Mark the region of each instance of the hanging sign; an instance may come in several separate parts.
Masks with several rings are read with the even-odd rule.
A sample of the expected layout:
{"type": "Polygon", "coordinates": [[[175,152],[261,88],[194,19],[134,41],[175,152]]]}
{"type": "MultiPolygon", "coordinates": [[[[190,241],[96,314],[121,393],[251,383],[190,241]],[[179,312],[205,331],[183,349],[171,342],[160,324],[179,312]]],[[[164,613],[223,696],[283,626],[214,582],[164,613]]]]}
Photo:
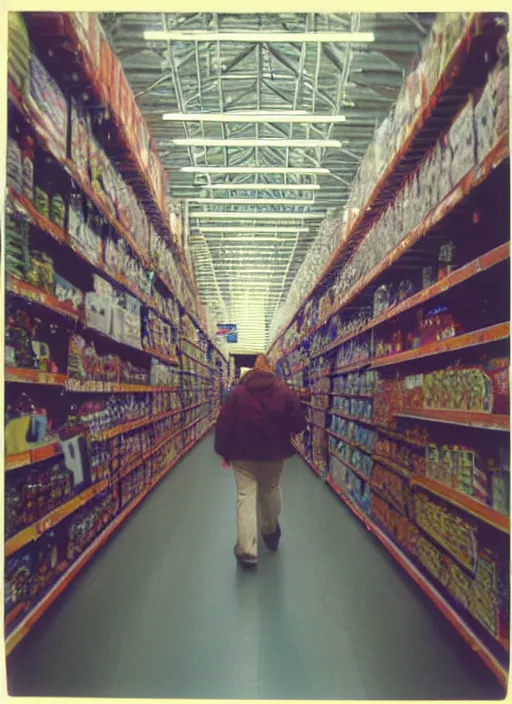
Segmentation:
{"type": "Polygon", "coordinates": [[[237,328],[236,324],[218,324],[217,327],[216,337],[222,339],[228,343],[237,343],[237,328]]]}

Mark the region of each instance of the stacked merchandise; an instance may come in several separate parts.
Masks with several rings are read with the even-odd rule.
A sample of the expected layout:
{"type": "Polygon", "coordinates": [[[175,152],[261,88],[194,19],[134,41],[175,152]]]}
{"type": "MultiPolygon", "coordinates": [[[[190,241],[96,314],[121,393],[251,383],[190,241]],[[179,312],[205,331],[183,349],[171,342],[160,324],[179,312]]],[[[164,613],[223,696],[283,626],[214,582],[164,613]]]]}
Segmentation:
{"type": "Polygon", "coordinates": [[[175,241],[166,209],[163,172],[131,92],[94,15],[66,13],[11,15],[9,53],[9,132],[7,162],[8,196],[6,222],[7,312],[6,321],[6,541],[5,598],[7,650],[11,651],[62,589],[158,482],[211,427],[220,403],[220,381],[228,375],[228,363],[204,331],[192,281],[175,241]],[[109,90],[113,73],[119,90],[109,90]]]}
{"type": "Polygon", "coordinates": [[[508,53],[503,16],[440,15],[416,68],[404,85],[397,106],[379,129],[361,167],[348,202],[349,218],[335,261],[337,274],[319,279],[293,319],[274,342],[269,354],[282,376],[298,387],[307,387],[317,397],[315,414],[298,446],[307,461],[327,482],[398,560],[504,683],[508,665],[510,489],[509,416],[509,297],[503,294],[509,281],[508,82],[508,53]],[[444,95],[456,96],[447,110],[444,95]]]}

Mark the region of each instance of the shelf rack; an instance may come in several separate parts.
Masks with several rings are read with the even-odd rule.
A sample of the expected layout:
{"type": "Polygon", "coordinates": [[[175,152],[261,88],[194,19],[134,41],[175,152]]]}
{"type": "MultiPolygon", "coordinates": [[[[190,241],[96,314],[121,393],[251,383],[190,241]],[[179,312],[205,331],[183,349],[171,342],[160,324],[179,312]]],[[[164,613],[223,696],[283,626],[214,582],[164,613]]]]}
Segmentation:
{"type": "Polygon", "coordinates": [[[457,425],[468,427],[509,432],[510,428],[510,416],[506,414],[480,413],[473,412],[442,410],[444,409],[404,409],[395,415],[396,418],[403,418],[425,420],[430,422],[457,425]]]}
{"type": "Polygon", "coordinates": [[[185,447],[182,451],[158,476],[153,479],[152,483],[127,506],[121,512],[80,555],[67,569],[48,592],[28,613],[6,638],[6,653],[9,655],[76,576],[95,554],[153,489],[163,477],[167,475],[199,440],[210,432],[214,424],[213,422],[198,438],[185,447]]]}
{"type": "Polygon", "coordinates": [[[449,352],[460,351],[477,346],[508,339],[510,335],[510,327],[509,323],[500,323],[495,325],[479,330],[459,335],[450,339],[425,345],[416,349],[410,350],[380,358],[376,358],[372,359],[371,364],[372,369],[380,368],[395,365],[449,352]]]}
{"type": "Polygon", "coordinates": [[[6,455],[5,460],[5,471],[7,472],[15,470],[47,460],[61,455],[62,451],[58,440],[52,440],[41,445],[16,454],[6,455]]]}
{"type": "Polygon", "coordinates": [[[354,249],[368,231],[374,221],[383,211],[389,201],[389,196],[386,192],[393,179],[393,193],[398,192],[399,188],[432,146],[432,130],[430,126],[432,119],[437,117],[445,124],[449,124],[463,104],[461,100],[453,100],[448,104],[441,105],[442,97],[450,92],[464,76],[464,69],[471,65],[470,59],[476,49],[474,40],[479,35],[485,22],[483,13],[472,13],[467,22],[466,26],[446,63],[444,69],[428,99],[418,113],[400,147],[383,170],[366,202],[361,207],[358,215],[348,228],[347,233],[327,264],[314,285],[302,302],[300,307],[278,333],[269,348],[269,353],[291,325],[297,314],[323,284],[343,255],[354,249]]]}
{"type": "MultiPolygon", "coordinates": [[[[40,144],[73,179],[106,220],[110,223],[120,237],[125,240],[139,260],[148,269],[152,268],[148,258],[126,228],[115,216],[110,210],[99,194],[97,194],[75,166],[69,159],[64,159],[56,152],[48,138],[24,101],[23,97],[9,78],[8,85],[8,94],[9,100],[16,108],[31,127],[40,144]]],[[[125,288],[147,306],[155,309],[162,317],[166,318],[152,302],[150,296],[140,291],[123,275],[113,272],[109,272],[106,267],[95,264],[87,259],[71,245],[68,235],[47,218],[40,214],[25,196],[15,193],[10,186],[8,190],[10,201],[17,206],[18,212],[22,212],[31,223],[51,236],[59,244],[67,246],[78,256],[85,260],[103,274],[125,288]]],[[[225,354],[204,330],[202,324],[196,314],[188,310],[163,272],[157,272],[158,278],[163,282],[169,293],[177,299],[180,305],[208,339],[210,343],[226,362],[225,354]]],[[[195,298],[199,300],[197,292],[195,298]]],[[[175,321],[168,321],[173,325],[175,321]]]]}
{"type": "MultiPolygon", "coordinates": [[[[331,477],[327,475],[326,483],[348,508],[379,541],[404,570],[431,600],[473,650],[476,651],[502,684],[506,686],[508,678],[507,671],[495,656],[472,629],[468,626],[453,607],[430,582],[384,531],[366,514],[348,498],[334,482],[331,477]]],[[[313,469],[315,468],[309,460],[296,445],[298,451],[309,466],[313,469]]]]}
{"type": "MultiPolygon", "coordinates": [[[[66,570],[46,593],[38,596],[25,615],[19,610],[27,606],[18,604],[7,616],[7,653],[14,648],[92,556],[154,487],[212,427],[219,401],[215,380],[226,373],[227,357],[206,330],[206,325],[193,275],[188,269],[178,242],[171,231],[168,215],[160,206],[156,189],[130,142],[131,131],[114,115],[109,124],[111,141],[101,134],[101,141],[109,158],[115,163],[158,232],[167,237],[179,273],[183,296],[177,293],[167,271],[157,271],[155,279],[163,285],[162,292],[176,300],[181,314],[187,316],[192,338],[196,332],[203,345],[199,346],[189,340],[199,351],[187,370],[173,369],[177,374],[170,377],[176,384],[166,385],[132,384],[74,379],[67,375],[13,367],[6,368],[6,380],[10,385],[19,383],[62,388],[62,394],[154,394],[162,392],[182,392],[183,407],[124,422],[94,433],[86,425],[79,429],[89,440],[113,438],[151,425],[155,426],[155,437],[151,447],[127,457],[120,470],[113,465],[111,476],[80,490],[39,520],[10,536],[5,547],[8,558],[66,520],[72,514],[112,488],[163,449],[165,453],[152,463],[152,471],[158,473],[137,497],[119,511],[92,543],[66,570]],[[166,433],[158,423],[168,419],[166,433]],[[171,460],[171,455],[186,443],[185,447],[171,460]],[[209,376],[196,372],[208,370],[209,376]],[[214,358],[217,365],[208,364],[214,358]]],[[[111,92],[101,82],[73,20],[78,16],[71,13],[58,13],[63,22],[64,34],[46,32],[52,20],[48,13],[29,13],[24,16],[30,26],[30,40],[40,50],[43,45],[52,52],[42,52],[50,64],[59,55],[51,70],[66,95],[78,92],[66,83],[64,73],[72,66],[71,77],[79,75],[79,91],[89,92],[89,107],[101,107],[110,104],[111,92]],[[70,61],[61,61],[63,51],[70,61]]],[[[67,175],[129,248],[140,264],[148,270],[153,269],[147,250],[134,237],[123,213],[118,218],[104,196],[95,190],[84,173],[65,156],[37,116],[37,111],[8,80],[8,95],[13,117],[22,122],[61,175],[67,175]]],[[[160,309],[149,288],[142,290],[124,275],[111,270],[99,256],[88,257],[75,246],[69,233],[38,212],[32,202],[9,187],[7,201],[9,212],[32,226],[32,232],[49,244],[58,244],[53,249],[76,259],[86,273],[96,272],[135,297],[145,306],[155,311],[177,331],[181,321],[171,319],[160,309]]],[[[122,345],[172,365],[179,365],[179,356],[173,356],[173,349],[138,349],[85,326],[83,311],[9,274],[6,279],[7,293],[74,323],[74,329],[82,327],[115,345],[122,345]]],[[[19,471],[63,454],[60,442],[53,440],[6,458],[8,471],[19,471]]],[[[100,465],[95,476],[104,477],[110,467],[100,465]]],[[[73,326],[67,325],[64,332],[69,333],[73,326]]]]}
{"type": "MultiPolygon", "coordinates": [[[[486,16],[481,12],[471,16],[428,103],[421,111],[401,147],[379,177],[371,194],[347,228],[339,245],[319,277],[292,317],[281,327],[268,350],[298,384],[309,385],[311,394],[351,398],[359,395],[336,390],[336,377],[366,371],[377,377],[393,379],[417,373],[423,360],[439,361],[440,366],[467,350],[496,352],[501,357],[510,335],[510,324],[500,315],[488,322],[502,321],[423,346],[382,357],[343,363],[335,358],[337,348],[367,333],[371,348],[375,350],[375,330],[391,323],[400,328],[401,316],[438,299],[472,290],[485,280],[481,275],[506,277],[510,260],[510,245],[507,237],[499,231],[485,252],[485,235],[474,250],[468,248],[465,263],[447,275],[378,314],[361,322],[343,318],[344,328],[334,339],[333,328],[326,329],[332,318],[346,310],[368,305],[368,299],[376,287],[388,280],[383,276],[420,266],[415,263],[431,256],[438,237],[442,237],[459,212],[469,214],[474,208],[473,223],[477,223],[480,210],[485,207],[492,185],[507,178],[506,166],[509,158],[509,133],[501,134],[480,164],[473,164],[453,187],[401,241],[383,255],[346,291],[335,296],[328,312],[324,310],[317,323],[299,319],[305,307],[313,297],[327,292],[341,266],[348,263],[365,236],[424,158],[449,129],[453,121],[472,93],[478,98],[493,64],[488,54],[486,67],[474,81],[470,70],[479,51],[486,52],[499,33],[486,37],[486,16]],[[451,96],[457,86],[460,93],[442,114],[441,98],[451,96]],[[328,388],[314,389],[320,378],[328,388]],[[493,181],[482,186],[492,174],[493,181]]],[[[342,459],[326,437],[332,437],[371,455],[372,460],[401,476],[407,493],[417,491],[440,498],[446,507],[479,522],[478,541],[491,530],[499,545],[510,536],[510,517],[469,495],[417,473],[417,468],[364,448],[310,419],[309,445],[298,450],[311,467],[310,454],[323,468],[324,458],[328,470],[320,475],[419,585],[485,662],[504,685],[507,679],[506,667],[508,639],[501,634],[477,635],[484,632],[460,605],[455,607],[441,595],[431,574],[407,557],[394,537],[383,528],[335,484],[329,472],[329,458],[334,457],[389,505],[406,515],[373,481],[350,462],[342,459]],[[490,648],[485,645],[487,636],[493,641],[490,648]]],[[[377,432],[424,454],[427,445],[400,430],[410,420],[420,421],[419,425],[431,424],[436,433],[435,424],[449,426],[454,429],[466,427],[501,433],[493,436],[499,442],[510,425],[509,413],[471,413],[462,411],[404,408],[394,414],[388,429],[375,421],[355,417],[334,408],[309,407],[330,416],[337,415],[353,422],[374,427],[377,432]]],[[[340,358],[350,359],[343,349],[340,358]]],[[[433,544],[437,541],[428,534],[433,544]]]]}
{"type": "MultiPolygon", "coordinates": [[[[319,323],[309,330],[282,354],[283,358],[303,343],[308,337],[321,330],[332,317],[354,300],[385,271],[400,259],[436,226],[459,207],[472,191],[480,186],[494,169],[498,168],[509,156],[509,137],[508,133],[500,138],[483,161],[479,169],[473,167],[441,202],[435,206],[423,221],[417,226],[387,255],[369,272],[362,277],[357,284],[337,304],[336,309],[331,312],[319,323]]],[[[510,251],[509,243],[505,243],[499,247],[484,254],[454,272],[444,279],[421,291],[386,311],[359,329],[340,337],[336,342],[320,351],[314,351],[311,356],[311,360],[321,356],[350,340],[433,298],[495,266],[509,259],[510,251]]]]}

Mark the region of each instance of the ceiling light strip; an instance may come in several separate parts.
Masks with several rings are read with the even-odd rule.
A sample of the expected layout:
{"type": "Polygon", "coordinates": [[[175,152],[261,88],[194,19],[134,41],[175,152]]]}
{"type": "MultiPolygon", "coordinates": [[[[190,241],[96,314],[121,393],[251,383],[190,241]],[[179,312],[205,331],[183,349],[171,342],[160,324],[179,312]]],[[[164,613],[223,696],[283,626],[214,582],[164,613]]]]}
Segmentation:
{"type": "Polygon", "coordinates": [[[338,140],[306,139],[268,139],[262,138],[256,139],[222,139],[200,138],[181,138],[172,140],[172,143],[177,146],[231,147],[240,148],[260,147],[283,148],[342,148],[342,142],[338,140]]]}
{"type": "Polygon", "coordinates": [[[201,233],[234,233],[238,234],[247,233],[256,233],[271,234],[288,233],[295,234],[296,232],[309,233],[309,228],[302,227],[282,226],[276,226],[271,227],[269,226],[254,226],[250,227],[244,226],[227,226],[223,227],[217,226],[200,226],[201,233]]]}
{"type": "Polygon", "coordinates": [[[375,36],[373,32],[295,32],[216,32],[201,30],[179,30],[161,31],[145,30],[143,36],[146,41],[170,41],[193,42],[217,42],[264,43],[272,42],[287,43],[335,43],[339,44],[352,43],[360,44],[375,42],[375,36]]]}
{"type": "Polygon", "coordinates": [[[218,174],[226,173],[224,174],[299,174],[326,175],[330,174],[330,170],[326,168],[316,167],[283,167],[279,166],[269,167],[252,167],[254,166],[239,167],[221,166],[223,167],[205,166],[187,166],[180,169],[181,173],[218,174]]]}
{"type": "Polygon", "coordinates": [[[201,212],[191,213],[190,217],[201,219],[222,219],[226,220],[233,219],[241,219],[284,220],[293,220],[316,219],[323,219],[325,215],[325,211],[318,213],[286,213],[264,212],[251,212],[245,211],[235,212],[199,211],[201,212]]]}
{"type": "Polygon", "coordinates": [[[318,184],[285,184],[273,183],[269,184],[257,183],[226,183],[224,184],[215,184],[204,186],[205,190],[230,190],[269,191],[273,190],[306,191],[320,190],[321,186],[318,184]]]}
{"type": "Polygon", "coordinates": [[[161,119],[165,121],[184,122],[196,122],[255,123],[314,123],[334,124],[346,122],[347,118],[345,115],[316,114],[304,113],[299,111],[269,112],[251,111],[253,112],[232,112],[210,113],[205,112],[181,113],[164,113],[161,119]]]}
{"type": "Polygon", "coordinates": [[[189,203],[224,205],[282,205],[289,206],[293,205],[304,206],[310,206],[315,204],[315,200],[300,199],[266,198],[204,198],[200,197],[187,199],[189,203]]]}

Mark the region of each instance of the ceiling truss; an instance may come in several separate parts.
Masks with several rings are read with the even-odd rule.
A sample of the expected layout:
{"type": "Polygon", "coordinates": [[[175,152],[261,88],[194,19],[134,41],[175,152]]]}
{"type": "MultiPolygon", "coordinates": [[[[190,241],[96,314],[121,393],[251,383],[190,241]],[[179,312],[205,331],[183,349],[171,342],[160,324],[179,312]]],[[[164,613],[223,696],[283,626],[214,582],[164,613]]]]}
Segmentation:
{"type": "Polygon", "coordinates": [[[433,15],[406,13],[386,14],[312,13],[304,14],[132,13],[102,14],[102,22],[118,55],[156,144],[164,167],[170,172],[169,198],[186,202],[189,239],[201,299],[217,314],[219,322],[233,322],[239,325],[241,348],[259,351],[267,345],[268,328],[326,214],[342,209],[362,157],[378,123],[387,115],[406,73],[432,21],[433,15]],[[330,34],[348,37],[358,33],[373,34],[374,42],[328,41],[330,34]],[[170,40],[168,33],[202,32],[200,39],[170,40]],[[252,113],[252,118],[236,121],[224,119],[234,113],[252,113]],[[166,32],[164,39],[145,39],[146,32],[166,32]],[[197,119],[198,114],[219,115],[218,121],[197,119]],[[317,42],[311,34],[330,33],[317,42]],[[270,33],[287,33],[274,42],[270,33]],[[234,35],[228,42],[221,38],[226,32],[234,35]],[[175,114],[172,120],[163,120],[163,114],[175,114]],[[317,119],[329,116],[337,118],[328,122],[317,119]],[[239,35],[252,32],[255,40],[239,35]],[[190,167],[203,171],[190,173],[190,167]]]}

